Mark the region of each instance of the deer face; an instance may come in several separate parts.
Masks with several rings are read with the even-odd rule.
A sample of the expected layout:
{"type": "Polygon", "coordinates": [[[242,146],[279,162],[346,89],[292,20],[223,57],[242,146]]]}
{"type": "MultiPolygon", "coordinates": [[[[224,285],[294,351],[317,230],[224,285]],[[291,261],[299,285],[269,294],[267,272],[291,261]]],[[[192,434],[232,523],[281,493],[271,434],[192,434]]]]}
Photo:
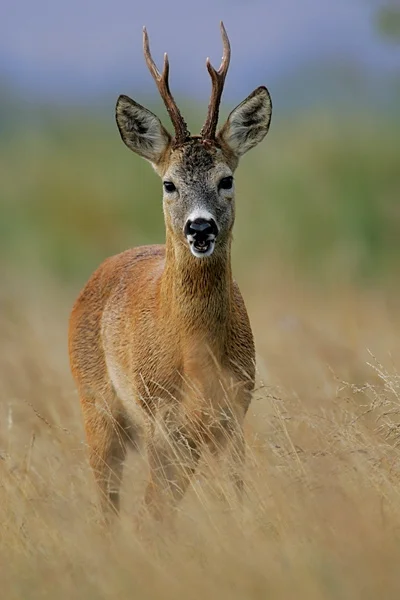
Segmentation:
{"type": "Polygon", "coordinates": [[[230,49],[225,30],[221,24],[224,46],[224,57],[220,68],[217,72],[207,60],[207,66],[213,82],[212,96],[207,119],[200,136],[191,136],[183,119],[169,91],[168,78],[169,64],[165,54],[163,76],[158,72],[150,55],[147,35],[144,31],[144,46],[146,59],[175,127],[175,138],[171,137],[158,118],[150,111],[126,96],[119,96],[116,108],[116,119],[122,139],[129,148],[152,163],[163,182],[163,202],[166,227],[176,243],[185,245],[196,258],[207,258],[215,252],[226,247],[230,239],[235,215],[234,192],[234,172],[242,155],[261,141],[268,131],[272,108],[269,93],[265,87],[259,87],[232,111],[223,127],[216,133],[219,103],[225,78],[229,63],[230,49]]]}
{"type": "Polygon", "coordinates": [[[234,196],[233,163],[229,164],[221,149],[214,144],[205,144],[199,139],[194,138],[173,152],[162,176],[164,213],[167,229],[173,233],[175,239],[184,243],[196,258],[204,258],[210,256],[216,248],[225,246],[230,236],[234,220],[234,196]]]}

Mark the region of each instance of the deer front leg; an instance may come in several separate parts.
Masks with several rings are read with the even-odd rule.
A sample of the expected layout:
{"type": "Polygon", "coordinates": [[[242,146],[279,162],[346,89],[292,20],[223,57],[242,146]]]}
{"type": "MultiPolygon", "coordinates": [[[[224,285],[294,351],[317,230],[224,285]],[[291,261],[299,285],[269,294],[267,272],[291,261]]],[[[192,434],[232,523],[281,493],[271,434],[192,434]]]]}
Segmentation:
{"type": "Polygon", "coordinates": [[[247,412],[251,402],[252,392],[252,384],[250,389],[245,382],[245,386],[240,386],[238,394],[235,402],[237,409],[232,419],[229,438],[229,474],[235,490],[238,501],[242,503],[245,490],[244,482],[244,478],[246,458],[246,445],[244,431],[244,423],[247,412]]]}
{"type": "Polygon", "coordinates": [[[246,449],[244,431],[244,422],[245,416],[249,402],[246,396],[241,402],[237,398],[222,410],[222,416],[217,429],[217,433],[211,446],[213,454],[224,454],[227,458],[227,465],[229,478],[233,485],[236,498],[242,504],[244,489],[244,477],[246,454],[246,449]]]}
{"type": "Polygon", "coordinates": [[[126,454],[126,435],[123,423],[118,414],[113,415],[110,406],[105,411],[104,407],[99,408],[93,401],[81,397],[89,458],[89,462],[99,489],[101,507],[105,520],[109,521],[111,514],[119,512],[119,491],[121,483],[123,465],[126,454]]]}
{"type": "Polygon", "coordinates": [[[246,454],[244,433],[243,429],[243,425],[239,423],[235,425],[235,429],[231,432],[228,444],[228,462],[229,476],[234,488],[237,500],[242,504],[244,491],[244,477],[246,454]]]}
{"type": "Polygon", "coordinates": [[[148,456],[150,472],[150,478],[145,495],[145,503],[148,510],[153,517],[160,520],[177,505],[184,495],[195,471],[201,454],[199,441],[182,420],[171,412],[161,419],[157,419],[153,426],[153,430],[148,443],[148,456]]]}

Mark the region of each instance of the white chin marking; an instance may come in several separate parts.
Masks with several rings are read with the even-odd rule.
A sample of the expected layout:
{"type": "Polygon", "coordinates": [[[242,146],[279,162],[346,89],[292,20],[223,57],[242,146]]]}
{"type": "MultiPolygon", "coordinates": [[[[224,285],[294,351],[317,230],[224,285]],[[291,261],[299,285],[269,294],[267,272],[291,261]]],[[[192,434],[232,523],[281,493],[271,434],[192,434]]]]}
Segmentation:
{"type": "Polygon", "coordinates": [[[214,250],[215,246],[215,241],[213,240],[209,242],[209,246],[205,252],[198,251],[193,245],[193,244],[189,243],[190,249],[192,254],[197,258],[205,258],[211,256],[214,250]]]}

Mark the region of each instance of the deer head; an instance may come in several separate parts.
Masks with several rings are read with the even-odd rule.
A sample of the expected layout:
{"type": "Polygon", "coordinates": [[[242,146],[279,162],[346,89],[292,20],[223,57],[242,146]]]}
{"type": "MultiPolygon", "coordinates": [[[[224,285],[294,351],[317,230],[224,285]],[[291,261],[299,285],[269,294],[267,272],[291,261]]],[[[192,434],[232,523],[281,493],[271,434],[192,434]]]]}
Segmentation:
{"type": "Polygon", "coordinates": [[[123,141],[130,149],[149,161],[163,180],[163,203],[167,234],[173,239],[176,251],[191,252],[195,258],[204,258],[223,251],[229,246],[235,213],[234,196],[234,173],[241,156],[255,146],[265,137],[270,125],[272,106],[268,90],[262,86],[257,88],[231,112],[227,120],[217,133],[217,127],[220,103],[230,59],[230,43],[222,22],[221,31],[224,51],[220,67],[216,71],[207,58],[207,68],[212,80],[212,92],[206,120],[199,136],[191,135],[169,89],[169,63],[167,54],[164,55],[164,67],[161,75],[151,57],[148,37],[145,27],[143,33],[143,42],[145,59],[169,114],[175,131],[173,138],[155,114],[125,95],[119,96],[116,107],[116,120],[123,141]]]}

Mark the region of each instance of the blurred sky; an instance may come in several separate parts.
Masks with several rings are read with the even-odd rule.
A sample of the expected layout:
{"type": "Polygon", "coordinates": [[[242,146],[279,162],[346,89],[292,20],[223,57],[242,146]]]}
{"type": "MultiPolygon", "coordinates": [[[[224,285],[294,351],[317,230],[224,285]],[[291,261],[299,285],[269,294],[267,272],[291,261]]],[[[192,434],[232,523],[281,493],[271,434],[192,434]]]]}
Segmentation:
{"type": "Polygon", "coordinates": [[[285,80],[301,80],[304,69],[317,69],[321,63],[349,71],[348,77],[352,77],[353,67],[367,79],[389,75],[400,68],[400,56],[398,51],[380,38],[374,26],[374,11],[378,0],[204,0],[200,1],[180,0],[64,0],[3,0],[0,11],[0,81],[33,98],[70,101],[87,101],[91,96],[121,93],[135,94],[135,90],[153,90],[154,86],[145,66],[141,48],[142,25],[146,25],[149,31],[153,56],[161,65],[163,52],[168,51],[171,63],[171,81],[174,90],[204,99],[209,95],[209,82],[204,60],[208,54],[215,65],[220,65],[221,43],[218,25],[223,18],[232,43],[233,52],[230,75],[226,87],[226,96],[235,97],[247,93],[260,84],[276,85],[285,80]]]}

